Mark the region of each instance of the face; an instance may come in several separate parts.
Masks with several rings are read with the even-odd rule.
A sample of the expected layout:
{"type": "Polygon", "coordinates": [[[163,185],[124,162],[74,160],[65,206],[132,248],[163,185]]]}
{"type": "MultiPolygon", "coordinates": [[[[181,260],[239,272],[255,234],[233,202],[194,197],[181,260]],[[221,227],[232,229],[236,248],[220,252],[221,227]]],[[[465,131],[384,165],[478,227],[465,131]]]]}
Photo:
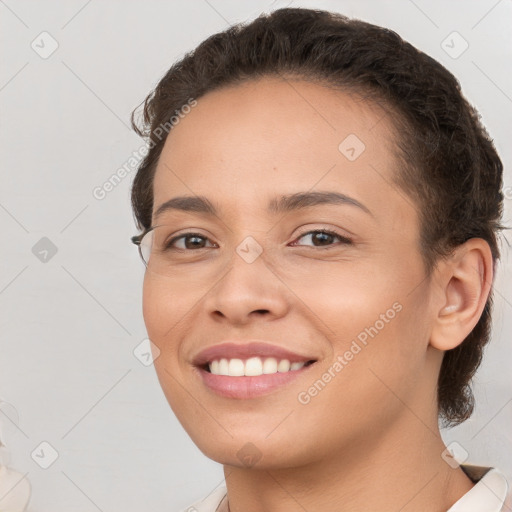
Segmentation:
{"type": "MultiPolygon", "coordinates": [[[[160,253],[159,269],[149,267],[144,278],[143,313],[149,337],[154,344],[155,368],[167,400],[182,425],[202,452],[218,462],[242,467],[250,458],[261,467],[290,467],[320,460],[362,442],[372,442],[403,414],[403,403],[416,404],[416,410],[429,414],[437,376],[429,345],[429,290],[419,250],[419,219],[412,200],[391,183],[398,166],[393,155],[393,135],[384,112],[366,101],[310,82],[266,78],[212,92],[198,99],[198,103],[169,134],[155,174],[153,224],[165,226],[167,250],[160,253]],[[272,361],[265,366],[270,373],[259,376],[217,376],[195,365],[202,350],[228,343],[245,347],[251,342],[261,342],[293,353],[289,360],[315,361],[297,370],[275,372],[272,361]],[[206,198],[216,213],[168,208],[156,217],[160,205],[178,196],[206,198]],[[296,194],[313,194],[302,201],[281,200],[296,194]]],[[[222,352],[212,357],[247,360],[259,355],[263,365],[271,352],[222,352]]],[[[239,363],[226,363],[235,374],[239,363]]]]}

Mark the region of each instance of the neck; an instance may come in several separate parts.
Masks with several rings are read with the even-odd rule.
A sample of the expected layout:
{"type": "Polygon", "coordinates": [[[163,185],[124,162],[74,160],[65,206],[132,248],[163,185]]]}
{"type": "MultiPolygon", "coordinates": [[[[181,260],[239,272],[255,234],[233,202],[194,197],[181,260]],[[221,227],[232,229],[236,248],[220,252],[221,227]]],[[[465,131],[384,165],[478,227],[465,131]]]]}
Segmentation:
{"type": "Polygon", "coordinates": [[[453,469],[440,456],[445,449],[437,424],[437,416],[426,424],[409,411],[387,432],[378,432],[373,439],[365,439],[340,448],[306,466],[282,468],[243,468],[225,465],[224,472],[228,494],[219,510],[234,512],[287,512],[294,510],[337,512],[368,510],[378,510],[382,512],[415,512],[422,510],[445,512],[474,485],[460,468],[453,469]]]}

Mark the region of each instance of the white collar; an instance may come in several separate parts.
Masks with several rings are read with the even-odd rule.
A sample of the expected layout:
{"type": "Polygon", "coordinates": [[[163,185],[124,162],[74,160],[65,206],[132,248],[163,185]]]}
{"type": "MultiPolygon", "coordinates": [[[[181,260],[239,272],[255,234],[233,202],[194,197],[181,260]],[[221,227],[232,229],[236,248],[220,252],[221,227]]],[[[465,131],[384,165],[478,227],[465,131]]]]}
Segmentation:
{"type": "MultiPolygon", "coordinates": [[[[457,501],[447,512],[501,512],[507,496],[508,488],[508,484],[506,478],[500,471],[495,468],[461,464],[461,468],[476,485],[472,488],[457,501]]],[[[198,512],[214,512],[219,505],[226,494],[227,490],[225,485],[220,485],[215,490],[202,500],[198,501],[185,511],[194,510],[198,512]]]]}
{"type": "Polygon", "coordinates": [[[461,497],[447,512],[501,512],[508,492],[508,483],[503,474],[495,468],[469,465],[461,465],[461,468],[476,485],[461,497]]]}

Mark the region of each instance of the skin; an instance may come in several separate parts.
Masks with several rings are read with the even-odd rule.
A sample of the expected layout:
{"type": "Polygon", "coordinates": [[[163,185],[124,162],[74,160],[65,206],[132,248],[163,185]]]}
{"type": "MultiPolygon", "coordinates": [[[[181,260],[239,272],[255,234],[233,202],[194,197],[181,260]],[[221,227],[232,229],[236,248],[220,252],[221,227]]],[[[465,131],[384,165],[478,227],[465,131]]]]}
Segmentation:
{"type": "MultiPolygon", "coordinates": [[[[205,196],[220,209],[218,217],[186,212],[166,212],[157,222],[175,225],[174,233],[199,232],[218,248],[193,249],[176,257],[166,278],[148,270],[144,278],[143,315],[150,339],[154,344],[155,368],[166,399],[189,436],[206,456],[223,464],[231,512],[346,511],[445,511],[473,486],[460,468],[453,469],[440,457],[445,448],[438,429],[436,387],[443,351],[456,347],[474,328],[482,312],[492,283],[492,258],[487,242],[471,238],[437,266],[430,279],[426,277],[419,249],[419,222],[415,204],[390,181],[398,165],[393,155],[393,129],[383,109],[362,99],[305,80],[266,78],[207,93],[169,134],[155,174],[154,209],[174,196],[205,196]],[[303,354],[313,354],[317,360],[307,373],[266,396],[245,400],[221,397],[204,386],[191,360],[201,349],[232,339],[242,342],[258,338],[303,354]],[[351,196],[369,208],[371,215],[351,205],[319,205],[277,216],[266,212],[267,201],[279,195],[309,191],[336,191],[351,196]],[[403,307],[307,405],[298,402],[298,393],[308,389],[349,348],[353,340],[397,302],[403,307]],[[367,147],[355,161],[349,161],[337,147],[350,134],[355,134],[367,147]],[[263,253],[250,265],[234,250],[249,235],[263,247],[263,253]],[[326,228],[352,238],[353,244],[343,244],[335,236],[322,246],[308,232],[326,228]],[[236,453],[252,442],[259,457],[253,465],[245,464],[236,453]]],[[[220,509],[228,510],[225,499],[220,509]]]]}

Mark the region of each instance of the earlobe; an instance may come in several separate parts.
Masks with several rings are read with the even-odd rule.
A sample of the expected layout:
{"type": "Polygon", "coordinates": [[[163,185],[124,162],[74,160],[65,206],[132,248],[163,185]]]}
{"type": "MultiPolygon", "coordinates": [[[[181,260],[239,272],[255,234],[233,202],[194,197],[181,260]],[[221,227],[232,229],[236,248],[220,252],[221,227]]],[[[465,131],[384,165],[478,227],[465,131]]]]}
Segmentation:
{"type": "Polygon", "coordinates": [[[430,340],[430,345],[439,350],[445,351],[455,348],[468,336],[480,319],[492,285],[493,277],[492,255],[488,244],[485,240],[478,238],[473,238],[456,248],[452,255],[439,266],[436,271],[436,280],[440,291],[433,300],[434,315],[430,340]]]}

